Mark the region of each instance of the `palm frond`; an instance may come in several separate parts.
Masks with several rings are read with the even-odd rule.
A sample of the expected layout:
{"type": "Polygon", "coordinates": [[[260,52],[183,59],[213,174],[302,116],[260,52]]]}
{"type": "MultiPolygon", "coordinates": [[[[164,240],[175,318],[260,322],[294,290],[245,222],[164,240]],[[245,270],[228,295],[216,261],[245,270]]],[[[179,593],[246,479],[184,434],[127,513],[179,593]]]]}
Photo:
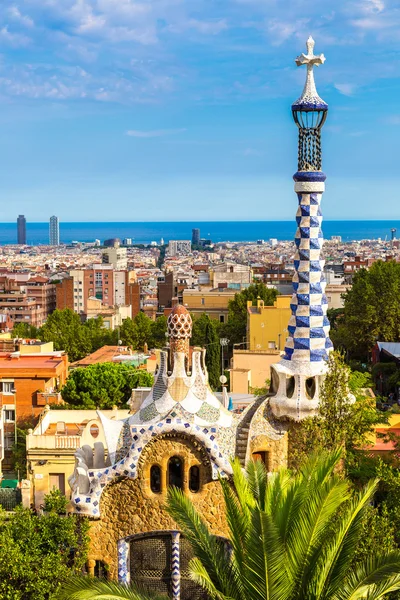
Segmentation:
{"type": "Polygon", "coordinates": [[[262,510],[265,505],[265,503],[267,484],[267,472],[264,464],[260,461],[249,461],[246,469],[248,484],[253,497],[259,505],[262,510]]]}
{"type": "Polygon", "coordinates": [[[318,590],[318,597],[329,599],[335,598],[335,594],[339,593],[345,579],[350,570],[361,532],[364,512],[376,489],[377,481],[371,481],[361,491],[356,492],[343,513],[335,524],[322,552],[317,562],[318,577],[315,583],[318,590]]]}
{"type": "Polygon", "coordinates": [[[285,600],[289,598],[292,587],[292,581],[285,567],[285,549],[271,515],[260,510],[257,506],[253,509],[252,526],[246,548],[246,565],[242,574],[244,587],[247,591],[247,598],[254,600],[285,600]]]}
{"type": "Polygon", "coordinates": [[[245,512],[242,510],[237,497],[230,484],[226,479],[221,479],[220,482],[222,487],[225,503],[225,513],[230,535],[229,536],[233,551],[233,558],[239,571],[242,569],[245,561],[245,545],[249,530],[251,527],[251,520],[247,511],[245,512]]]}
{"type": "Polygon", "coordinates": [[[171,487],[168,491],[168,499],[166,507],[167,512],[173,517],[192,546],[195,555],[201,562],[208,572],[212,581],[218,586],[222,594],[241,600],[242,600],[239,594],[240,584],[235,579],[235,574],[232,568],[231,562],[223,545],[216,537],[209,532],[208,527],[195,508],[192,503],[184,494],[181,490],[171,487]]]}
{"type": "Polygon", "coordinates": [[[359,598],[364,598],[370,600],[377,600],[392,592],[400,589],[400,551],[397,551],[379,556],[373,556],[358,565],[348,573],[348,576],[334,597],[334,600],[356,600],[359,598]]]}
{"type": "Polygon", "coordinates": [[[167,596],[154,595],[145,593],[124,584],[102,580],[85,576],[87,577],[76,577],[72,578],[65,583],[62,590],[57,593],[56,600],[166,600],[167,596]]]}
{"type": "Polygon", "coordinates": [[[206,570],[204,566],[199,559],[195,558],[190,561],[190,568],[191,578],[204,589],[205,589],[210,596],[212,600],[234,600],[234,598],[225,595],[220,592],[212,581],[207,570],[206,570]]]}

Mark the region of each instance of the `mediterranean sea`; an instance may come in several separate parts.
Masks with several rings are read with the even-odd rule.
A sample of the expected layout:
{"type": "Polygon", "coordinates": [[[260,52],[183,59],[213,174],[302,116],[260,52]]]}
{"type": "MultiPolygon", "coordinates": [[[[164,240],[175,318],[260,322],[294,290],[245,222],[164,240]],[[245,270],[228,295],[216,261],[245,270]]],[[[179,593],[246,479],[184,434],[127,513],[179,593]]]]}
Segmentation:
{"type": "MultiPolygon", "coordinates": [[[[192,228],[199,227],[201,238],[209,239],[214,242],[229,241],[234,242],[263,240],[268,241],[271,237],[280,240],[293,240],[296,229],[296,221],[250,221],[192,222],[60,222],[60,242],[69,244],[73,241],[86,242],[91,242],[97,239],[103,241],[110,238],[131,238],[133,244],[148,244],[153,241],[159,243],[162,237],[166,243],[172,239],[191,239],[192,228]]],[[[323,225],[324,238],[328,239],[332,236],[341,236],[343,241],[349,241],[367,239],[391,239],[391,229],[396,228],[400,237],[400,221],[396,220],[390,221],[334,221],[324,220],[323,225]]],[[[27,222],[27,244],[32,245],[48,244],[49,234],[49,223],[27,222]]],[[[0,245],[16,244],[16,223],[0,223],[0,245]]]]}

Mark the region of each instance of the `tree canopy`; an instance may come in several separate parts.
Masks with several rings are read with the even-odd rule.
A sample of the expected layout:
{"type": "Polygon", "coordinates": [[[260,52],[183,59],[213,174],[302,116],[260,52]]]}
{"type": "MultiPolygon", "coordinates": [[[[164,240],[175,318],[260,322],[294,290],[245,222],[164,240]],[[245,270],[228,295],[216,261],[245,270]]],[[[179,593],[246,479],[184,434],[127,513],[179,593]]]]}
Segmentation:
{"type": "Polygon", "coordinates": [[[372,265],[369,270],[361,269],[354,274],[352,287],[344,295],[344,307],[342,316],[338,315],[335,326],[332,330],[332,339],[336,346],[340,345],[348,351],[352,357],[368,361],[371,351],[377,340],[396,342],[400,341],[400,263],[393,261],[384,262],[380,260],[372,265]]]}
{"type": "Polygon", "coordinates": [[[154,322],[142,312],[139,312],[134,319],[129,318],[125,319],[119,331],[120,338],[124,345],[128,345],[137,350],[143,351],[145,344],[150,348],[160,348],[164,346],[166,342],[167,320],[165,316],[160,316],[154,322]]]}
{"type": "Polygon", "coordinates": [[[111,409],[114,405],[120,407],[125,406],[131,396],[131,389],[138,387],[150,387],[153,383],[153,376],[145,370],[119,363],[99,363],[75,369],[71,372],[66,383],[62,389],[61,394],[64,401],[75,407],[90,409],[111,409]]]}
{"type": "Polygon", "coordinates": [[[207,316],[207,320],[205,328],[205,342],[204,346],[206,351],[205,361],[209,378],[209,383],[212,389],[216,390],[220,387],[220,383],[219,379],[221,375],[221,349],[218,336],[215,328],[212,323],[211,319],[207,316]]]}
{"type": "Polygon", "coordinates": [[[338,446],[342,447],[345,460],[351,461],[354,454],[358,449],[368,446],[371,433],[377,424],[387,422],[389,416],[376,410],[375,399],[365,394],[362,389],[371,385],[370,375],[357,372],[352,372],[346,364],[342,355],[337,351],[330,353],[328,363],[328,371],[320,392],[319,415],[303,420],[292,428],[292,451],[290,457],[292,466],[298,467],[307,455],[316,450],[332,450],[338,446]]]}
{"type": "MultiPolygon", "coordinates": [[[[80,521],[73,514],[67,518],[58,515],[57,510],[53,510],[42,516],[37,516],[29,509],[17,507],[13,513],[7,513],[0,509],[0,597],[9,600],[48,600],[64,583],[72,575],[80,572],[86,561],[88,542],[87,531],[89,525],[87,521],[80,521]]],[[[47,507],[51,508],[52,500],[47,507]]]]}

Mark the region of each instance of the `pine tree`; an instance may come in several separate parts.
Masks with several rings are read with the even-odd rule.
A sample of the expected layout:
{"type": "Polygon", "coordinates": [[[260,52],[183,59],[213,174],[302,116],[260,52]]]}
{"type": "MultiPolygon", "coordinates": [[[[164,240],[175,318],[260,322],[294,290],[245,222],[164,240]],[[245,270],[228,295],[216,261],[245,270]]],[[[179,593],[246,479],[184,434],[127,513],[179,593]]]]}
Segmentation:
{"type": "Polygon", "coordinates": [[[208,316],[207,317],[208,321],[206,325],[205,336],[206,358],[205,360],[209,376],[209,382],[212,389],[217,389],[220,385],[219,379],[221,373],[220,350],[219,338],[218,338],[215,327],[208,316]]]}

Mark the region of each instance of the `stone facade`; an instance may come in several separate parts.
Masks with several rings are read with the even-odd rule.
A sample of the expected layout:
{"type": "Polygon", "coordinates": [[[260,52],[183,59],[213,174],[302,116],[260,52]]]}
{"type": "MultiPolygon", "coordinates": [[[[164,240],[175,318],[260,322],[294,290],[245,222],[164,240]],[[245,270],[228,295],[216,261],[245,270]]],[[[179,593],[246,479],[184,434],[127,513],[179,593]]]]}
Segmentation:
{"type": "Polygon", "coordinates": [[[107,486],[101,500],[101,520],[91,521],[89,559],[101,561],[108,565],[110,578],[118,578],[118,566],[117,545],[119,541],[135,534],[176,529],[176,524],[163,508],[166,498],[166,481],[167,465],[170,458],[177,456],[182,458],[184,466],[184,489],[200,513],[209,524],[212,531],[218,535],[225,536],[227,531],[224,520],[222,491],[219,482],[212,480],[210,463],[205,463],[205,454],[190,441],[177,438],[160,438],[148,445],[138,470],[138,476],[135,480],[129,479],[118,480],[107,486]],[[152,493],[150,486],[150,469],[153,464],[160,464],[164,479],[161,493],[152,493]],[[191,465],[198,465],[200,469],[200,490],[195,493],[190,492],[188,482],[188,472],[191,465]]]}
{"type": "Polygon", "coordinates": [[[270,472],[287,465],[288,443],[287,424],[276,419],[270,410],[268,397],[258,399],[239,415],[226,410],[210,389],[205,361],[205,350],[193,349],[189,371],[188,351],[191,332],[191,320],[185,308],[177,305],[169,318],[170,349],[158,353],[158,364],[154,386],[137,411],[122,420],[111,420],[99,412],[105,441],[83,446],[76,451],[76,467],[69,481],[72,488],[71,511],[91,519],[90,536],[91,540],[88,565],[89,572],[95,573],[99,563],[107,568],[109,577],[125,582],[138,579],[150,589],[168,593],[174,600],[203,599],[201,590],[193,591],[185,568],[182,573],[178,564],[188,562],[188,544],[164,508],[169,484],[177,486],[189,497],[214,534],[225,538],[228,532],[225,516],[222,490],[218,477],[230,478],[232,474],[231,459],[237,457],[243,466],[250,460],[262,460],[270,472]],[[176,556],[170,563],[170,577],[164,577],[166,568],[157,570],[153,563],[167,560],[170,552],[176,556]]]}

